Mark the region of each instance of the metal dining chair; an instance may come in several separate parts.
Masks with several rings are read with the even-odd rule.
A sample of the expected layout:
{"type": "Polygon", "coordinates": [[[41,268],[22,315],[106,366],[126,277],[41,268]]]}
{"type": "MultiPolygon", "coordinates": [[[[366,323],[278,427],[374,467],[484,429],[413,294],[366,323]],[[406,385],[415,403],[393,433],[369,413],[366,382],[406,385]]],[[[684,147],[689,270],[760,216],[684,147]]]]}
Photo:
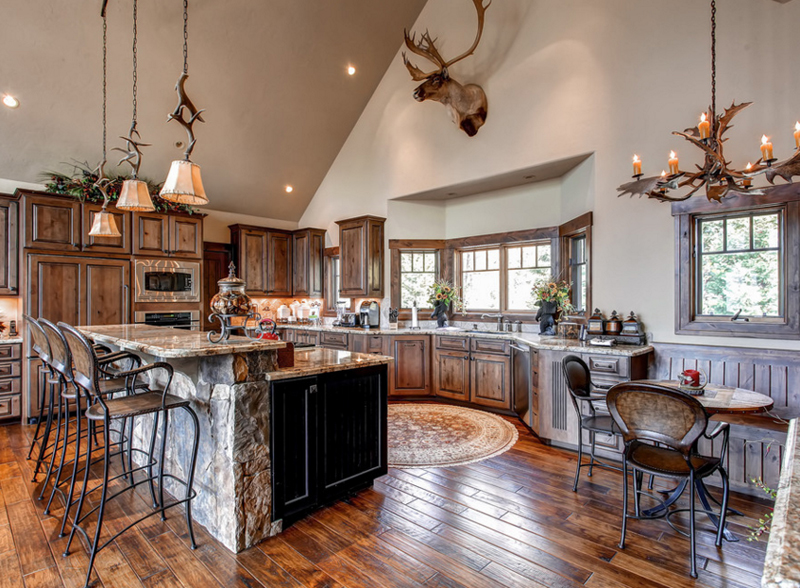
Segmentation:
{"type": "Polygon", "coordinates": [[[714,512],[702,510],[717,524],[716,546],[721,547],[729,495],[728,476],[723,465],[728,446],[729,428],[728,423],[719,423],[711,433],[706,433],[708,417],[702,405],[696,398],[674,389],[647,383],[628,382],[616,385],[607,394],[608,408],[625,442],[623,457],[623,515],[620,548],[624,548],[628,514],[628,493],[627,472],[630,467],[633,471],[635,518],[665,518],[678,533],[688,535],[672,523],[671,516],[680,512],[689,512],[689,533],[691,556],[691,577],[697,578],[695,543],[695,497],[702,480],[718,472],[722,479],[722,500],[718,521],[714,512]],[[691,494],[688,508],[674,509],[657,516],[641,516],[639,495],[646,495],[660,501],[658,497],[642,489],[642,477],[644,473],[687,482],[691,494]],[[723,434],[720,457],[698,455],[697,442],[701,437],[713,439],[723,434]]]}
{"type": "Polygon", "coordinates": [[[567,355],[562,360],[562,367],[570,397],[578,419],[578,459],[573,487],[573,491],[577,491],[581,467],[589,467],[588,476],[591,477],[594,466],[603,467],[620,471],[619,467],[602,462],[595,455],[597,433],[608,435],[620,435],[619,431],[610,415],[598,414],[595,404],[605,401],[605,396],[592,395],[592,391],[596,386],[592,383],[589,367],[581,358],[575,355],[567,355]],[[583,463],[583,431],[589,432],[590,450],[588,463],[583,463]],[[589,415],[584,414],[582,410],[583,405],[589,409],[589,415]]]}

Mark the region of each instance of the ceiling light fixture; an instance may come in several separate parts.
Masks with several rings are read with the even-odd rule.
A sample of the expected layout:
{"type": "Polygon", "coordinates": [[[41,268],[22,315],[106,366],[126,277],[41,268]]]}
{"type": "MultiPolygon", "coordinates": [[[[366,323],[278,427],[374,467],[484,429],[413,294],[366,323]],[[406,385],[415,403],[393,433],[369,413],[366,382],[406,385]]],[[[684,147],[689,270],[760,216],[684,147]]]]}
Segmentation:
{"type": "Polygon", "coordinates": [[[3,103],[6,107],[14,109],[18,107],[20,103],[18,99],[13,96],[9,94],[4,94],[2,99],[3,103]]]}
{"type": "Polygon", "coordinates": [[[178,94],[179,101],[174,111],[169,114],[167,121],[175,120],[185,129],[188,135],[188,143],[183,160],[173,161],[160,195],[164,199],[176,203],[199,206],[207,204],[208,200],[203,187],[199,166],[190,161],[190,157],[196,142],[192,127],[196,121],[205,122],[200,115],[205,109],[197,110],[185,91],[185,83],[188,78],[188,0],[183,0],[183,69],[175,88],[178,94]],[[188,112],[188,121],[184,116],[184,111],[188,112]]]}
{"type": "Polygon", "coordinates": [[[704,152],[704,165],[691,172],[680,171],[678,157],[674,152],[670,152],[669,174],[663,170],[660,176],[642,178],[641,159],[635,154],[633,159],[634,181],[619,186],[620,196],[624,194],[644,196],[658,200],[674,202],[687,200],[705,186],[707,199],[719,201],[729,195],[763,195],[778,189],[786,195],[800,193],[800,183],[792,184],[792,177],[800,174],[800,121],[795,127],[796,152],[784,162],[776,163],[777,159],[773,157],[773,145],[768,137],[762,136],[760,145],[761,157],[754,166],[749,163],[742,171],[731,167],[723,152],[724,136],[736,114],[752,103],[748,102],[738,104],[734,103],[721,114],[716,115],[716,0],[711,0],[711,105],[708,113],[702,113],[697,126],[673,134],[682,137],[704,152]],[[752,189],[752,178],[762,173],[770,185],[752,189]],[[776,187],[773,180],[778,175],[789,183],[776,187]],[[672,195],[671,192],[684,189],[689,190],[678,195],[672,195]]]}
{"type": "Polygon", "coordinates": [[[127,144],[127,149],[115,148],[114,150],[120,151],[126,154],[119,163],[127,162],[132,167],[131,178],[124,180],[120,195],[116,205],[118,209],[134,211],[151,211],[155,210],[146,182],[138,180],[138,174],[141,163],[141,147],[150,146],[141,142],[141,138],[137,129],[137,34],[138,0],[133,0],[133,40],[132,51],[133,61],[132,78],[133,82],[132,87],[132,121],[128,136],[123,138],[127,144]]]}
{"type": "Polygon", "coordinates": [[[356,73],[356,69],[353,65],[349,65],[347,69],[347,71],[348,75],[352,76],[356,73]]]}
{"type": "Polygon", "coordinates": [[[287,193],[291,193],[293,190],[293,186],[289,185],[287,185],[286,187],[285,185],[285,190],[287,193]]]}
{"type": "Polygon", "coordinates": [[[109,198],[106,189],[109,180],[105,174],[105,166],[107,162],[107,118],[106,114],[107,98],[107,26],[106,9],[104,4],[101,14],[103,21],[103,64],[102,87],[103,102],[102,113],[102,159],[97,170],[97,178],[94,187],[101,192],[104,198],[102,209],[95,215],[92,226],[89,232],[89,236],[117,237],[121,236],[114,217],[107,209],[109,198]]]}

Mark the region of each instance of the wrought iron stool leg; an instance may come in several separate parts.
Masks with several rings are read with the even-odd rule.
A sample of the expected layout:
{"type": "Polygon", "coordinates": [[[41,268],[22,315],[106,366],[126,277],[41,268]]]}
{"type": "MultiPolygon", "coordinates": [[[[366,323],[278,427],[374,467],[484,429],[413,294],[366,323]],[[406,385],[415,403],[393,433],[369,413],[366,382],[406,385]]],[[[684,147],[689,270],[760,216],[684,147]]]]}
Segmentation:
{"type": "Polygon", "coordinates": [[[725,531],[727,511],[728,511],[729,485],[729,479],[727,473],[724,469],[720,468],[719,470],[723,483],[723,496],[717,533],[715,544],[717,547],[721,547],[725,531]]]}
{"type": "Polygon", "coordinates": [[[692,578],[697,578],[696,563],[695,529],[695,496],[696,490],[694,480],[694,473],[692,470],[690,473],[690,540],[691,564],[691,572],[690,574],[692,578]]]}
{"type": "Polygon", "coordinates": [[[44,415],[46,395],[41,395],[39,408],[39,412],[35,431],[33,439],[30,446],[28,456],[27,454],[27,459],[30,460],[36,443],[40,442],[40,429],[42,424],[42,420],[44,415]]]}
{"type": "Polygon", "coordinates": [[[591,447],[590,458],[590,462],[588,470],[588,477],[592,477],[593,470],[595,459],[594,454],[595,456],[595,449],[596,431],[590,431],[590,439],[591,447]]]}
{"type": "Polygon", "coordinates": [[[61,439],[61,433],[62,415],[63,403],[59,389],[57,415],[55,438],[51,452],[50,459],[46,470],[44,482],[38,497],[36,499],[40,501],[43,499],[47,486],[50,481],[52,475],[56,457],[59,447],[59,443],[61,439]]]}
{"type": "MultiPolygon", "coordinates": [[[[72,526],[64,553],[65,557],[69,555],[69,549],[75,534],[76,528],[79,524],[87,491],[90,474],[90,465],[92,461],[92,449],[93,445],[90,433],[90,428],[87,428],[87,446],[83,485],[81,489],[81,494],[78,503],[72,526]]],[[[73,483],[74,485],[74,476],[73,483]]]]}
{"type": "Polygon", "coordinates": [[[164,488],[163,486],[166,454],[166,446],[168,427],[168,412],[164,410],[163,418],[162,433],[158,480],[159,494],[159,504],[161,511],[161,520],[166,521],[164,502],[164,488]]]}
{"type": "Polygon", "coordinates": [[[623,455],[623,514],[622,521],[621,538],[618,546],[620,549],[624,549],[627,523],[628,495],[628,466],[627,461],[623,455]]]}
{"type": "Polygon", "coordinates": [[[48,412],[46,420],[44,433],[40,441],[39,454],[36,461],[32,482],[36,482],[40,468],[45,458],[45,453],[49,443],[51,430],[52,430],[53,414],[54,405],[53,404],[53,398],[55,390],[53,383],[48,380],[48,394],[49,398],[48,403],[48,412]]]}
{"type": "Polygon", "coordinates": [[[577,493],[577,489],[579,480],[580,471],[582,463],[583,448],[582,437],[582,428],[579,424],[578,431],[578,459],[576,469],[575,479],[574,480],[573,491],[577,493]]]}
{"type": "Polygon", "coordinates": [[[153,467],[153,462],[159,418],[159,413],[155,411],[153,422],[148,455],[148,467],[149,487],[154,509],[159,506],[155,493],[153,467]]]}
{"type": "Polygon", "coordinates": [[[64,465],[69,443],[69,400],[66,398],[62,398],[63,406],[63,419],[64,425],[63,436],[63,441],[60,459],[52,489],[43,514],[49,515],[51,506],[56,493],[57,488],[61,484],[64,465]]]}
{"type": "Polygon", "coordinates": [[[192,455],[186,489],[185,500],[186,498],[185,509],[186,521],[191,543],[192,550],[197,548],[193,527],[191,509],[192,502],[191,498],[193,487],[194,474],[199,446],[199,422],[195,412],[189,407],[183,407],[190,415],[193,421],[194,427],[194,437],[192,455]]]}
{"type": "MultiPolygon", "coordinates": [[[[82,417],[79,408],[80,406],[78,397],[76,404],[78,408],[76,412],[77,416],[76,421],[76,432],[75,451],[73,459],[73,468],[69,484],[69,488],[65,502],[64,509],[64,513],[62,517],[62,522],[58,538],[63,538],[65,535],[65,527],[67,522],[73,499],[76,479],[78,474],[81,449],[81,438],[82,432],[81,421],[82,417]]],[[[90,441],[87,438],[87,445],[90,445],[90,441]]]]}
{"type": "MultiPolygon", "coordinates": [[[[110,450],[111,446],[110,439],[110,422],[107,417],[104,421],[104,446],[103,469],[103,475],[101,495],[94,537],[91,547],[85,585],[88,588],[90,579],[98,549],[103,522],[108,490],[108,478],[110,462],[110,450]]],[[[79,522],[76,516],[76,525],[79,522]]],[[[87,462],[87,472],[89,470],[87,462]]]]}

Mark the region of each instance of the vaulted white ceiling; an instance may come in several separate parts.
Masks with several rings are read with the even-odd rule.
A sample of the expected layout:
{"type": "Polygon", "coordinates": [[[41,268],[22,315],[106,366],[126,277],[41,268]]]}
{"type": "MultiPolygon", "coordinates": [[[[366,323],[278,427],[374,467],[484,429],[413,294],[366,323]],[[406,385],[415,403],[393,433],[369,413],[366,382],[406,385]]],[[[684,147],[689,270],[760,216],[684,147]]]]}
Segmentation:
{"type": "MultiPolygon", "coordinates": [[[[204,183],[213,209],[297,221],[325,175],[402,42],[403,28],[411,28],[426,0],[191,0],[189,8],[189,79],[186,86],[195,106],[206,109],[205,124],[195,124],[197,143],[192,159],[202,167],[204,183]],[[358,69],[354,77],[346,74],[350,63],[358,69]],[[295,188],[290,195],[284,191],[288,183],[295,188]]],[[[102,25],[99,0],[3,2],[0,14],[0,93],[10,93],[21,100],[19,109],[0,108],[0,178],[36,183],[44,170],[70,171],[69,163],[75,160],[95,165],[101,154],[101,71],[102,25]]],[[[164,123],[177,102],[174,86],[182,67],[182,21],[180,0],[142,0],[139,4],[139,129],[144,142],[153,144],[143,150],[142,176],[162,182],[171,161],[183,152],[175,143],[187,138],[177,123],[164,123]]],[[[131,119],[132,0],[109,0],[108,147],[121,147],[131,119]]],[[[108,157],[116,164],[117,152],[108,157]]]]}

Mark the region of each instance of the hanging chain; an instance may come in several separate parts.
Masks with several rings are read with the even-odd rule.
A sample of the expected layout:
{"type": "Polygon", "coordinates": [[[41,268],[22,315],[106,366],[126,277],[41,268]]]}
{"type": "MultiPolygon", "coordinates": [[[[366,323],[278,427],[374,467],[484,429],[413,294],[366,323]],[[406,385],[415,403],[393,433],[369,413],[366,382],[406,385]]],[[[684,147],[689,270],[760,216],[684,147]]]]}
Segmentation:
{"type": "Polygon", "coordinates": [[[183,0],[183,35],[184,39],[183,48],[183,57],[184,61],[183,66],[183,72],[188,74],[188,0],[183,0]]]}
{"type": "Polygon", "coordinates": [[[107,160],[107,19],[105,13],[103,15],[103,74],[102,78],[103,88],[102,126],[103,132],[103,146],[102,150],[103,154],[103,161],[107,160]]]}
{"type": "Polygon", "coordinates": [[[132,48],[133,62],[133,73],[132,77],[133,83],[133,109],[132,120],[135,125],[137,118],[137,38],[137,12],[138,0],[133,0],[133,44],[132,48]]]}
{"type": "Polygon", "coordinates": [[[711,121],[712,126],[716,124],[716,117],[716,0],[712,0],[711,5],[711,78],[712,116],[714,120],[711,121]]]}

